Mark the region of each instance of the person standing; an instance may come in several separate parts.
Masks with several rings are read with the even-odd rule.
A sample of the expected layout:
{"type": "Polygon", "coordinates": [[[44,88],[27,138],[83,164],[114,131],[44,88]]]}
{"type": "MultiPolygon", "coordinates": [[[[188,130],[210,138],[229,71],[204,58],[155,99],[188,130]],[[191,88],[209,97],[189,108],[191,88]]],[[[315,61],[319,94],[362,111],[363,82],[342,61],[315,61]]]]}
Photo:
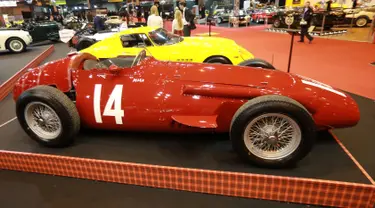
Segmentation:
{"type": "Polygon", "coordinates": [[[120,24],[119,31],[127,30],[128,28],[128,18],[125,16],[123,16],[122,19],[122,23],[120,24]]]}
{"type": "Polygon", "coordinates": [[[94,26],[96,31],[101,31],[105,29],[104,22],[103,18],[98,15],[96,15],[94,19],[94,26]]]}
{"type": "Polygon", "coordinates": [[[176,10],[175,12],[175,16],[173,21],[172,24],[172,33],[182,36],[183,36],[183,25],[182,14],[180,10],[176,10]]]}
{"type": "Polygon", "coordinates": [[[142,22],[142,13],[141,9],[140,2],[141,1],[137,0],[136,1],[135,9],[138,22],[142,22]]]}
{"type": "Polygon", "coordinates": [[[358,5],[358,1],[356,0],[352,0],[353,4],[352,2],[352,9],[356,9],[357,5],[358,5]]]}
{"type": "Polygon", "coordinates": [[[327,9],[326,7],[327,12],[330,12],[332,10],[331,5],[333,3],[332,0],[329,0],[325,3],[327,3],[327,9]]]}
{"type": "Polygon", "coordinates": [[[158,27],[163,28],[163,21],[161,17],[160,17],[158,12],[158,8],[154,5],[155,6],[152,6],[150,11],[151,13],[152,14],[148,17],[147,22],[147,26],[152,27],[158,27]]]}
{"type": "Polygon", "coordinates": [[[308,0],[305,4],[304,10],[301,16],[300,27],[301,25],[301,34],[300,38],[301,38],[299,42],[304,42],[304,38],[306,35],[306,37],[309,41],[310,44],[314,38],[308,33],[308,30],[311,24],[311,22],[313,11],[311,7],[310,8],[310,3],[308,0]]]}
{"type": "Polygon", "coordinates": [[[185,37],[189,37],[191,34],[191,30],[196,28],[195,24],[194,23],[194,16],[190,10],[186,7],[186,3],[184,2],[180,2],[179,5],[179,7],[182,11],[183,27],[183,32],[185,37]]]}
{"type": "Polygon", "coordinates": [[[93,14],[92,16],[91,11],[88,11],[87,16],[88,23],[89,21],[90,23],[93,22],[93,14]]]}

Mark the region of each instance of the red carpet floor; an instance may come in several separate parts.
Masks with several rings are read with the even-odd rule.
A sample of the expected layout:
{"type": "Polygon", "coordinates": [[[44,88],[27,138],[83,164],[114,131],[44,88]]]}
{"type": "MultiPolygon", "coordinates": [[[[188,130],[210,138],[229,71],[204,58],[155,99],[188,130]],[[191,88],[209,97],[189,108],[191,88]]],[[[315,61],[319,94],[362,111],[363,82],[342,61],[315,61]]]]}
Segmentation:
{"type": "MultiPolygon", "coordinates": [[[[291,73],[294,73],[309,77],[341,89],[373,99],[375,99],[375,66],[370,65],[371,62],[375,62],[375,44],[330,39],[316,38],[312,44],[304,43],[297,43],[300,37],[295,37],[295,41],[291,67],[291,73]]],[[[255,27],[231,28],[212,27],[212,32],[217,33],[217,36],[229,38],[234,40],[240,45],[244,47],[254,54],[257,58],[261,58],[273,63],[279,70],[287,71],[287,67],[291,36],[287,34],[282,34],[263,31],[263,26],[255,27]]],[[[197,29],[193,31],[193,35],[204,33],[208,33],[208,27],[199,25],[197,29]]],[[[164,27],[170,30],[171,26],[168,21],[164,27]]]]}

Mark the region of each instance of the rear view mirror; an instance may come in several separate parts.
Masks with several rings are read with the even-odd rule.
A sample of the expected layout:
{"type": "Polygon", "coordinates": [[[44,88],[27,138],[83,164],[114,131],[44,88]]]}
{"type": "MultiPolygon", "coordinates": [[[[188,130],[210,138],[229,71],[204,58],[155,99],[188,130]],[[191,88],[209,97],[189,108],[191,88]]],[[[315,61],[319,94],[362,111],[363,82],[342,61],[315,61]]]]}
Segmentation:
{"type": "Polygon", "coordinates": [[[121,68],[114,64],[111,64],[108,69],[110,69],[108,70],[112,73],[116,73],[120,71],[121,69],[121,68]]]}

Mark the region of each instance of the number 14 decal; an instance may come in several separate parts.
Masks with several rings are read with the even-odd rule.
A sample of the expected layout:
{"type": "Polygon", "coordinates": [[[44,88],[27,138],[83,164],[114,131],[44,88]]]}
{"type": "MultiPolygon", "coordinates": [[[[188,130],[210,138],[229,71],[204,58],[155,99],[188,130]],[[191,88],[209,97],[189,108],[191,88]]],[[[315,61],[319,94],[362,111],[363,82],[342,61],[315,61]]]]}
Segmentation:
{"type": "MultiPolygon", "coordinates": [[[[112,92],[111,93],[109,98],[106,104],[104,109],[103,116],[114,116],[115,118],[116,124],[123,124],[122,119],[124,116],[124,112],[121,108],[122,95],[123,85],[116,85],[112,92]],[[114,107],[113,109],[111,108],[114,107]]],[[[103,123],[102,119],[101,108],[100,109],[101,103],[101,99],[102,85],[100,84],[96,84],[94,90],[94,109],[95,121],[98,123],[103,123]]]]}

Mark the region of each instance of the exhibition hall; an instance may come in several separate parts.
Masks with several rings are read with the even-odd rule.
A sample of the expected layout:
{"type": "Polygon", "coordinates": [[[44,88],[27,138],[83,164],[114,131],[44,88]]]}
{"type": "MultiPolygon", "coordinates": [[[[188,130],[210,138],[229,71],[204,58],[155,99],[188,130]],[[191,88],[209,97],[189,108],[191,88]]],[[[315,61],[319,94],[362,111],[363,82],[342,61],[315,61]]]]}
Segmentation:
{"type": "Polygon", "coordinates": [[[85,207],[221,207],[330,207],[375,208],[375,34],[375,1],[370,0],[63,0],[0,0],[0,208],[85,207]]]}

